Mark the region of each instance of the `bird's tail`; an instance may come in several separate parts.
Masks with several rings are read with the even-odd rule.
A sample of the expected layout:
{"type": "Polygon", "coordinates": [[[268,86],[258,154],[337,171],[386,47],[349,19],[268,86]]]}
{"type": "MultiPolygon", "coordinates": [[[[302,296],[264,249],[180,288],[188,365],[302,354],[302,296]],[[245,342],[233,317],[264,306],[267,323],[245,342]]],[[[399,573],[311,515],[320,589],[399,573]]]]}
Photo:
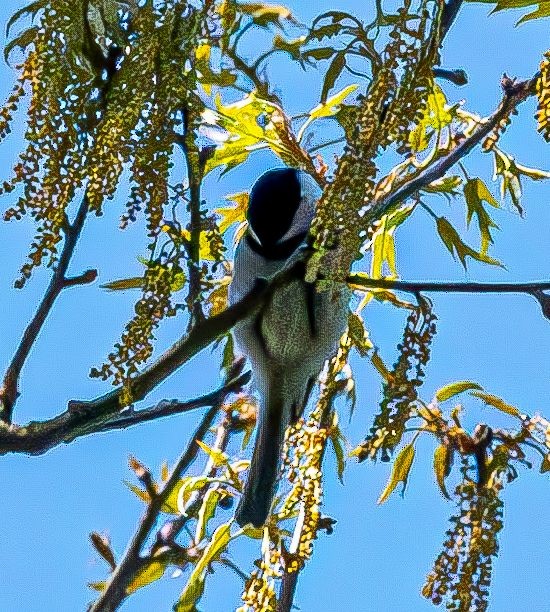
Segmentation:
{"type": "Polygon", "coordinates": [[[277,478],[279,473],[284,436],[286,428],[290,423],[296,408],[287,404],[289,398],[285,399],[284,385],[282,377],[272,381],[264,392],[263,397],[264,402],[259,415],[258,428],[248,476],[241,499],[236,511],[235,517],[238,524],[242,526],[251,523],[256,527],[263,526],[269,514],[276,489],[277,478]]]}

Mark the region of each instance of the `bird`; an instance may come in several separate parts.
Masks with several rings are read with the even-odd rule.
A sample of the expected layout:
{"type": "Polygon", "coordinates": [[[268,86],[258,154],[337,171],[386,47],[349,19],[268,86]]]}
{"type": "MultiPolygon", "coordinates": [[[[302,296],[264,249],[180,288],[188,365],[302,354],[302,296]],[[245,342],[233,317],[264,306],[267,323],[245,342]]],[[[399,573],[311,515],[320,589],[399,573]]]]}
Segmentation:
{"type": "MultiPolygon", "coordinates": [[[[295,423],[302,414],[312,390],[325,361],[336,349],[347,324],[350,292],[345,284],[321,291],[298,275],[285,285],[276,288],[265,302],[234,327],[233,334],[238,350],[248,358],[252,367],[253,382],[259,397],[259,410],[254,448],[244,489],[234,517],[241,528],[251,523],[255,528],[266,524],[276,492],[285,432],[288,426],[295,423]]],[[[248,294],[259,281],[269,281],[280,272],[306,260],[311,251],[308,236],[322,191],[313,177],[300,169],[285,167],[271,169],[260,176],[252,186],[247,209],[247,228],[235,251],[233,276],[229,289],[229,304],[235,304],[248,294]]]]}

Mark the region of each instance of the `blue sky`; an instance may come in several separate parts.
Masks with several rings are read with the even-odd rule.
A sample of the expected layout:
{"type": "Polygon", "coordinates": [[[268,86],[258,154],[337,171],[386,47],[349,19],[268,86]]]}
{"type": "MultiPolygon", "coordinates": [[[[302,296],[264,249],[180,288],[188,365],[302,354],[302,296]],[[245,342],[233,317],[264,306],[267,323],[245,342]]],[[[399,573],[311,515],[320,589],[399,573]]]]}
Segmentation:
{"type": "MultiPolygon", "coordinates": [[[[152,468],[176,458],[201,415],[197,412],[125,431],[83,439],[38,458],[15,456],[0,457],[0,480],[2,487],[0,554],[3,578],[0,588],[0,610],[23,612],[83,610],[93,595],[85,583],[105,577],[105,567],[89,545],[88,534],[93,530],[108,532],[116,552],[121,554],[141,513],[142,505],[121,483],[130,476],[126,460],[131,452],[152,468]]],[[[433,607],[418,594],[425,575],[439,550],[453,506],[439,495],[431,472],[432,443],[421,441],[404,500],[396,495],[380,508],[375,502],[388,477],[388,466],[348,462],[344,487],[337,481],[332,454],[327,456],[324,512],[338,519],[334,535],[319,537],[313,557],[301,577],[296,602],[303,612],[336,611],[422,612],[433,607]]],[[[535,301],[527,296],[476,296],[438,295],[433,297],[439,324],[423,396],[429,398],[438,387],[453,380],[470,378],[529,413],[549,412],[550,380],[550,323],[542,317],[535,301]]],[[[58,302],[23,371],[22,394],[16,416],[18,422],[48,417],[62,410],[68,399],[95,397],[107,386],[87,377],[90,366],[100,364],[132,313],[134,294],[107,294],[96,284],[67,291],[58,302]]],[[[443,248],[428,217],[420,215],[398,233],[399,269],[404,279],[515,281],[548,278],[550,183],[524,183],[526,218],[521,220],[507,201],[495,217],[500,226],[493,255],[506,263],[506,271],[472,264],[466,274],[443,248]]],[[[464,88],[443,84],[450,101],[467,100],[468,108],[485,115],[499,103],[501,73],[522,77],[532,76],[550,42],[548,19],[514,28],[518,13],[489,14],[487,5],[466,5],[444,44],[443,65],[448,68],[464,67],[471,82],[464,88]]],[[[499,559],[495,563],[490,611],[513,612],[523,605],[538,611],[550,609],[549,552],[546,527],[550,519],[550,482],[535,471],[524,470],[505,493],[505,523],[499,559]]],[[[0,330],[0,370],[4,369],[48,280],[47,272],[39,272],[22,292],[10,289],[34,232],[27,219],[20,223],[0,223],[0,304],[3,314],[0,330]]],[[[144,253],[143,226],[138,223],[121,235],[117,222],[124,205],[124,192],[119,198],[107,205],[104,217],[88,221],[70,272],[98,268],[102,282],[140,272],[136,256],[144,253]]],[[[191,398],[218,383],[216,360],[207,350],[175,374],[148,398],[148,403],[163,398],[191,398]]],[[[526,102],[501,145],[525,165],[550,168],[549,148],[535,132],[533,100],[526,102]]],[[[355,360],[359,402],[351,425],[344,410],[341,420],[352,443],[360,441],[369,426],[380,396],[380,382],[369,363],[355,360]]],[[[315,106],[320,88],[315,72],[302,73],[278,60],[270,74],[280,86],[289,113],[304,112],[315,106]]],[[[206,181],[203,197],[215,207],[223,195],[246,189],[260,172],[277,163],[268,155],[260,154],[219,182],[214,175],[206,181]]],[[[241,582],[228,570],[220,567],[210,579],[200,608],[206,612],[228,612],[239,605],[241,582]]],[[[368,326],[384,357],[391,362],[401,334],[402,314],[377,305],[368,311],[368,326]]],[[[138,592],[122,608],[129,611],[169,610],[184,584],[181,579],[166,579],[138,592]]],[[[326,9],[337,8],[365,17],[364,2],[292,1],[286,3],[304,22],[326,9]]],[[[21,121],[16,122],[13,136],[0,147],[0,166],[5,177],[21,146],[21,121]]],[[[482,420],[505,424],[505,418],[472,402],[466,405],[466,425],[482,420]]],[[[255,543],[239,541],[232,551],[234,559],[247,571],[258,554],[255,543]]],[[[476,152],[466,163],[470,174],[492,180],[492,160],[476,152]]],[[[182,321],[170,320],[159,332],[159,352],[182,332],[182,321]]],[[[458,202],[448,206],[442,199],[437,209],[463,225],[463,205],[458,202]]],[[[0,66],[0,99],[12,89],[13,73],[3,62],[0,66]]],[[[0,25],[24,3],[11,0],[0,4],[0,25]]],[[[12,203],[4,198],[3,209],[12,203]]]]}

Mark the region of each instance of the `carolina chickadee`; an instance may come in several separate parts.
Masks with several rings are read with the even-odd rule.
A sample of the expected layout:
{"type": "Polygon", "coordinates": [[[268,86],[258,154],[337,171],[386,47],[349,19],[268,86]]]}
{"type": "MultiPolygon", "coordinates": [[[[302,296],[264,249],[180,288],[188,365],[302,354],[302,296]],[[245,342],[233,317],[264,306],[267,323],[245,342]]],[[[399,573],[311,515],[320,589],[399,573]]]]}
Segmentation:
{"type": "MultiPolygon", "coordinates": [[[[320,292],[302,279],[296,279],[275,291],[268,302],[257,309],[246,319],[235,326],[234,335],[239,348],[251,361],[255,385],[260,395],[260,410],[255,444],[247,481],[235,517],[241,527],[251,522],[257,528],[265,523],[275,494],[285,430],[300,417],[312,388],[325,360],[335,348],[346,326],[350,293],[347,287],[320,292]]],[[[315,212],[315,206],[322,192],[314,179],[302,171],[288,168],[267,171],[256,182],[251,190],[247,215],[248,229],[236,248],[233,279],[229,291],[230,304],[236,303],[248,293],[259,278],[269,280],[282,270],[305,258],[306,240],[315,212]]]]}

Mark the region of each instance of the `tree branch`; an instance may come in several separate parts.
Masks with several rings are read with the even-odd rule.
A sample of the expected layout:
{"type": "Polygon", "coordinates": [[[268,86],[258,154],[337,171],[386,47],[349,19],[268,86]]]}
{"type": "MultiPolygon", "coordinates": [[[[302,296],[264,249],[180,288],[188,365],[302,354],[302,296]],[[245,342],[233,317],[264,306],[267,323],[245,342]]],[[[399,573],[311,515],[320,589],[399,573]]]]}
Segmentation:
{"type": "MultiPolygon", "coordinates": [[[[24,426],[10,425],[0,426],[0,454],[14,452],[34,454],[41,454],[62,443],[68,443],[79,437],[98,432],[123,428],[210,404],[223,389],[185,403],[175,402],[163,402],[153,407],[131,413],[125,413],[119,402],[123,389],[119,388],[90,401],[70,401],[66,411],[51,419],[41,422],[32,422],[24,426]]],[[[132,381],[131,392],[135,401],[141,400],[160,383],[196,354],[232,328],[236,323],[247,316],[275,290],[299,274],[299,269],[295,267],[276,276],[271,283],[259,283],[249,295],[223,312],[200,323],[132,381]]],[[[348,277],[350,284],[370,289],[374,288],[399,290],[411,293],[428,292],[495,293],[524,293],[533,295],[545,290],[550,290],[550,282],[510,283],[452,283],[396,281],[384,279],[369,279],[353,274],[348,277]]],[[[242,379],[232,384],[245,384],[242,379]]]]}
{"type": "MultiPolygon", "coordinates": [[[[153,548],[166,546],[173,547],[176,539],[184,528],[191,517],[196,516],[202,504],[208,488],[203,488],[192,495],[186,504],[183,513],[174,519],[167,521],[157,533],[156,540],[153,548]]],[[[216,433],[216,439],[213,448],[220,451],[225,452],[229,442],[230,434],[234,431],[232,419],[230,414],[225,414],[217,428],[216,433]]],[[[202,473],[206,477],[214,477],[218,471],[218,468],[211,459],[202,473]]],[[[195,540],[192,545],[199,544],[195,540]]]]}
{"type": "Polygon", "coordinates": [[[119,417],[102,424],[88,433],[95,433],[111,431],[119,429],[125,429],[132,426],[150,421],[191,411],[201,407],[210,406],[219,403],[221,399],[232,392],[237,392],[250,381],[252,372],[248,371],[216,390],[195,399],[184,402],[176,400],[163,400],[157,404],[148,408],[137,411],[130,409],[119,417]]]}
{"type": "Polygon", "coordinates": [[[197,441],[203,439],[211,426],[215,416],[220,408],[221,403],[213,405],[206,413],[186,449],[178,460],[168,480],[162,489],[151,499],[135,533],[119,563],[108,581],[105,589],[97,600],[90,607],[89,612],[114,612],[128,595],[126,590],[136,573],[142,565],[141,551],[157,521],[163,505],[181,477],[191,464],[197,455],[199,448],[197,441]]]}
{"type": "Polygon", "coordinates": [[[277,607],[277,612],[291,612],[293,606],[293,602],[297,586],[300,571],[296,570],[290,573],[285,571],[283,575],[277,607]]]}
{"type": "MultiPolygon", "coordinates": [[[[64,245],[56,268],[46,291],[34,316],[28,324],[12,359],[5,373],[0,391],[0,420],[8,424],[12,421],[13,410],[19,394],[18,385],[21,371],[38,336],[58,296],[64,288],[77,284],[83,284],[75,279],[66,279],[65,276],[88,212],[88,198],[84,196],[76,215],[74,222],[66,228],[64,245]]],[[[93,282],[91,271],[87,271],[86,282],[93,282]]]]}
{"type": "Polygon", "coordinates": [[[461,282],[403,281],[386,279],[370,279],[358,274],[353,274],[348,277],[348,281],[351,285],[368,289],[387,289],[401,291],[416,294],[426,292],[467,293],[524,293],[532,295],[540,291],[550,290],[550,281],[519,283],[495,283],[461,282]]]}
{"type": "Polygon", "coordinates": [[[434,181],[444,176],[448,170],[469,153],[479,144],[505,119],[523,102],[530,96],[535,94],[535,86],[539,75],[538,73],[528,81],[515,82],[504,75],[501,82],[504,92],[504,96],[497,110],[489,117],[483,120],[481,124],[470,137],[466,138],[447,155],[422,171],[415,177],[391,193],[382,198],[376,199],[366,207],[364,219],[367,225],[381,218],[414,194],[434,181]]]}
{"type": "MultiPolygon", "coordinates": [[[[120,404],[123,389],[119,388],[90,401],[70,401],[67,410],[51,419],[40,422],[32,422],[24,426],[0,424],[0,455],[12,452],[35,454],[41,454],[62,443],[68,443],[79,437],[93,433],[110,421],[125,415],[121,413],[125,407],[120,404]]],[[[239,321],[247,316],[279,287],[285,284],[303,272],[303,262],[280,273],[270,282],[258,282],[256,286],[244,299],[217,315],[199,323],[185,336],[178,341],[159,358],[131,381],[130,391],[135,402],[141,400],[153,389],[192,357],[227,332],[239,321]]]]}

